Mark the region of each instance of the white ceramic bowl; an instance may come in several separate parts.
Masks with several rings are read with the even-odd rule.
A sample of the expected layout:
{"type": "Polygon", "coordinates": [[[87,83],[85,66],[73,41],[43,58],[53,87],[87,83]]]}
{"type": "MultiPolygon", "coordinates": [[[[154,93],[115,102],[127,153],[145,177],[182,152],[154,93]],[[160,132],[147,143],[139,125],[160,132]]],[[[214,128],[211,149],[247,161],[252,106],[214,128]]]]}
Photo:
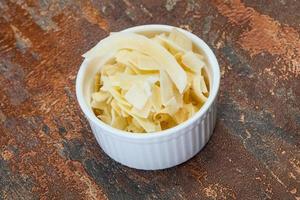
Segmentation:
{"type": "MultiPolygon", "coordinates": [[[[116,129],[102,122],[95,116],[86,99],[84,93],[89,86],[90,82],[88,80],[93,78],[91,66],[83,62],[78,73],[76,83],[76,93],[79,104],[90,124],[93,133],[104,152],[116,161],[130,167],[138,169],[151,170],[163,169],[175,166],[186,161],[191,158],[201,150],[208,141],[213,132],[216,119],[216,98],[218,93],[220,78],[220,72],[218,63],[214,54],[205,42],[190,32],[177,28],[193,41],[194,45],[198,48],[206,58],[208,66],[208,73],[210,84],[210,94],[207,101],[199,111],[194,116],[183,123],[172,128],[158,132],[143,134],[130,133],[116,129]]],[[[169,32],[175,27],[164,25],[143,25],[124,30],[124,32],[132,32],[146,34],[165,32],[169,32]]]]}

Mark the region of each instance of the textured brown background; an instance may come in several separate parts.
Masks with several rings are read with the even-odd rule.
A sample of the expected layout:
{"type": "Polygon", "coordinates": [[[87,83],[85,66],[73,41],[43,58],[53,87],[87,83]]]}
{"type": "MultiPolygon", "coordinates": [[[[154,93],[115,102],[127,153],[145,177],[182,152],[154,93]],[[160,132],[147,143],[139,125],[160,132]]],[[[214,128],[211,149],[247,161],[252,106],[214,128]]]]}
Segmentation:
{"type": "Polygon", "coordinates": [[[223,1],[169,0],[165,1],[155,0],[101,0],[84,1],[54,0],[0,0],[0,199],[173,199],[300,199],[300,35],[300,0],[229,0],[223,1]],[[206,41],[213,49],[220,63],[222,76],[218,106],[218,119],[214,134],[204,150],[189,161],[171,169],[152,172],[134,170],[123,166],[113,161],[99,148],[84,117],[77,104],[74,89],[76,73],[82,61],[81,55],[112,31],[118,31],[131,26],[151,23],[171,24],[190,30],[206,41]]]}

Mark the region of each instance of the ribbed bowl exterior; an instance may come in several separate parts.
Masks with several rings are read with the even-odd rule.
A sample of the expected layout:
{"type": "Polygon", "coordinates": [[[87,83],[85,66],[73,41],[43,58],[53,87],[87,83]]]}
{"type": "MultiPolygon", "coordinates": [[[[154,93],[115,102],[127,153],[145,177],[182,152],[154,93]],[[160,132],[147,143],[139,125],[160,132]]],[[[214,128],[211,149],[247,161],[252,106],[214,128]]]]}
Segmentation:
{"type": "Polygon", "coordinates": [[[128,140],[117,136],[102,128],[97,124],[90,120],[89,121],[92,130],[99,144],[106,154],[116,161],[122,164],[136,169],[153,170],[169,168],[184,162],[196,155],[206,144],[211,136],[212,135],[216,120],[216,100],[214,100],[209,109],[198,119],[185,128],[180,130],[176,134],[167,136],[156,140],[155,138],[148,141],[146,140],[140,141],[128,140]]]}

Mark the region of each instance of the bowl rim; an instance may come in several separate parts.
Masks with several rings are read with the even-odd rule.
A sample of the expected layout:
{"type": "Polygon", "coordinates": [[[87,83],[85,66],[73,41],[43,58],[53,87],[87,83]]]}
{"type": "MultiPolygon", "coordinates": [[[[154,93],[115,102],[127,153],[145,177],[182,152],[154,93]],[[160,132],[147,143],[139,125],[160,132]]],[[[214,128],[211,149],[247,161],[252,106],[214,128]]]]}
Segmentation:
{"type": "MultiPolygon", "coordinates": [[[[212,105],[217,96],[219,90],[220,80],[220,70],[218,62],[215,55],[208,45],[204,41],[194,34],[178,27],[168,25],[156,24],[150,24],[146,25],[142,25],[128,28],[119,32],[170,32],[174,27],[184,33],[187,37],[191,39],[193,43],[201,49],[206,56],[208,62],[209,62],[213,79],[211,83],[211,89],[210,94],[207,100],[196,114],[194,114],[191,118],[180,124],[166,130],[148,133],[133,133],[118,129],[106,124],[97,118],[91,110],[87,104],[84,97],[82,85],[83,85],[84,76],[86,69],[86,64],[85,59],[82,63],[77,74],[76,83],[76,92],[77,100],[79,104],[81,109],[87,118],[98,126],[107,131],[115,136],[125,138],[123,139],[139,140],[168,137],[172,135],[176,138],[181,131],[179,131],[188,127],[196,121],[204,116],[212,105]]],[[[104,130],[102,133],[106,133],[104,130]]]]}

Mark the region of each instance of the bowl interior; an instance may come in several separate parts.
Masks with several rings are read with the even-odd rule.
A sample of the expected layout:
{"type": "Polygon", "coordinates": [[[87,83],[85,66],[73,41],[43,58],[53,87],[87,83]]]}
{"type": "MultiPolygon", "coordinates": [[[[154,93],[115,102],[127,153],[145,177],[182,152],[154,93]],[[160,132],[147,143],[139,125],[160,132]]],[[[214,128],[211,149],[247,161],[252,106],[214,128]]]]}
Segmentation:
{"type": "Polygon", "coordinates": [[[196,50],[203,55],[205,59],[207,66],[206,70],[209,83],[209,87],[210,91],[208,99],[205,103],[195,115],[183,123],[169,129],[161,131],[144,134],[136,133],[131,133],[111,127],[100,120],[95,116],[90,106],[90,101],[92,90],[93,78],[99,70],[99,63],[95,62],[95,63],[84,60],[81,66],[77,76],[76,85],[76,90],[77,98],[79,102],[81,108],[89,120],[91,120],[103,128],[108,130],[117,134],[127,135],[130,137],[142,137],[152,135],[158,133],[158,135],[169,132],[169,133],[185,127],[190,123],[197,119],[203,115],[212,103],[216,96],[218,91],[219,86],[220,72],[218,63],[211,49],[207,45],[207,44],[195,35],[189,32],[179,28],[165,25],[144,25],[130,28],[123,31],[124,32],[132,32],[141,34],[150,37],[156,34],[165,32],[166,33],[170,32],[173,28],[177,28],[192,40],[195,52],[196,50]]]}

